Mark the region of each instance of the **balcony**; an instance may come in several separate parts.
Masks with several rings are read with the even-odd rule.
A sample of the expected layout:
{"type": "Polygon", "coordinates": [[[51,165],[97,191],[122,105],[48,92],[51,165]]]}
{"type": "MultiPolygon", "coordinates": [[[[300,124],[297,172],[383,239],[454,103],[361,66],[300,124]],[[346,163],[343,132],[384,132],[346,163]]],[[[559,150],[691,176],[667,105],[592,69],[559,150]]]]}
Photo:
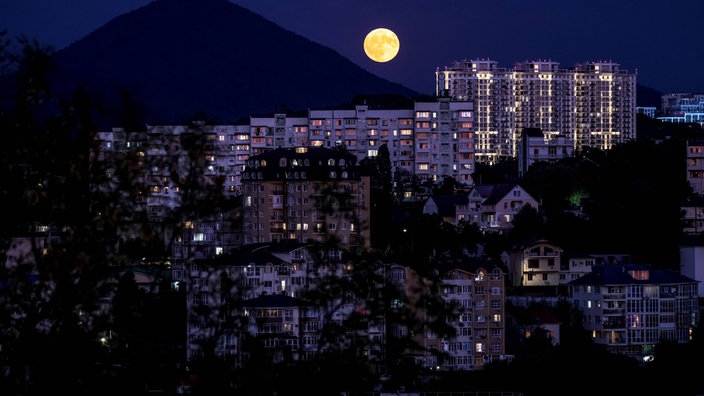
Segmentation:
{"type": "Polygon", "coordinates": [[[625,294],[607,294],[603,296],[604,301],[605,300],[624,300],[625,298],[625,294]]]}

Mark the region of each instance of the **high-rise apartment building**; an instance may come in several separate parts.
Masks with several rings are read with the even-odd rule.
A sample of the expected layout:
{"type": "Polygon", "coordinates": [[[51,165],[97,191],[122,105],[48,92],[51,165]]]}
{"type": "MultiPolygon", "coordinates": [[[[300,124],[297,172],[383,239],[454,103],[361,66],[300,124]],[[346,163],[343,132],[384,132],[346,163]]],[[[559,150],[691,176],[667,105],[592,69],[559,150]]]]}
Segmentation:
{"type": "Polygon", "coordinates": [[[502,158],[517,157],[518,145],[522,131],[526,128],[540,128],[547,137],[567,136],[575,150],[591,147],[604,150],[609,149],[615,144],[635,139],[636,75],[620,69],[619,64],[611,62],[595,62],[576,65],[573,69],[560,69],[558,63],[550,61],[519,62],[511,69],[499,68],[497,61],[485,60],[464,60],[436,70],[436,96],[474,103],[475,159],[479,162],[492,164],[502,158]]]}

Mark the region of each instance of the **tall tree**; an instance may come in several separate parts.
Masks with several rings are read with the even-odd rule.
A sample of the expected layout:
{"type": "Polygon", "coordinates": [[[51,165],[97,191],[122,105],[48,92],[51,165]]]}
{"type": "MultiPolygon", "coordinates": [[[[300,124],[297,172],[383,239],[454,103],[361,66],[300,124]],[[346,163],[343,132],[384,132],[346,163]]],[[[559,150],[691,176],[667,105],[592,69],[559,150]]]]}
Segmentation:
{"type": "Polygon", "coordinates": [[[373,247],[382,251],[387,250],[391,241],[392,235],[397,232],[393,219],[396,201],[394,196],[393,177],[390,156],[388,148],[386,144],[382,144],[379,148],[377,156],[369,161],[371,178],[371,207],[370,216],[372,220],[371,235],[371,241],[373,247]]]}
{"type": "Polygon", "coordinates": [[[13,329],[19,337],[10,345],[4,345],[1,353],[14,363],[7,377],[24,392],[41,394],[58,389],[68,390],[89,383],[95,367],[98,333],[102,325],[100,304],[108,274],[104,259],[88,225],[87,157],[89,137],[94,127],[89,117],[91,102],[81,90],[69,98],[53,96],[48,76],[52,71],[52,50],[33,41],[19,39],[19,53],[6,54],[2,58],[12,60],[11,73],[2,77],[9,84],[3,92],[12,94],[11,98],[3,98],[4,109],[0,114],[0,127],[7,132],[8,139],[2,149],[2,166],[0,170],[3,186],[0,206],[9,222],[4,229],[3,251],[16,254],[22,241],[29,241],[29,251],[11,266],[3,268],[1,273],[4,296],[0,326],[0,333],[13,329]]]}
{"type": "MultiPolygon", "coordinates": [[[[0,207],[9,221],[2,234],[2,252],[18,258],[0,270],[4,305],[0,309],[0,333],[16,332],[17,338],[3,340],[0,357],[13,363],[6,377],[8,382],[25,394],[45,394],[51,391],[111,391],[113,374],[106,376],[112,363],[120,362],[125,369],[119,382],[125,392],[144,388],[139,357],[146,355],[134,341],[144,334],[133,334],[122,302],[118,302],[120,328],[115,327],[108,302],[114,290],[113,283],[133,260],[124,247],[147,246],[152,250],[159,249],[157,256],[166,263],[174,232],[165,232],[164,222],[152,222],[140,209],[145,186],[140,152],[143,147],[120,151],[108,167],[89,155],[102,151],[95,144],[98,130],[92,118],[100,104],[88,91],[80,88],[69,97],[54,95],[48,76],[53,73],[53,51],[32,41],[19,40],[19,52],[13,54],[3,35],[0,44],[5,51],[0,58],[11,62],[0,80],[5,84],[1,103],[0,128],[8,133],[7,144],[0,147],[0,180],[4,183],[0,195],[0,207]],[[27,252],[21,250],[22,241],[29,241],[27,252]],[[130,342],[112,342],[123,336],[130,342]]],[[[185,191],[218,191],[206,189],[188,188],[188,183],[205,179],[194,175],[178,182],[185,191]]],[[[185,221],[182,213],[165,219],[173,230],[185,221]]],[[[145,307],[141,298],[132,313],[139,315],[145,307]]],[[[210,202],[218,202],[213,193],[198,197],[210,202]]],[[[202,162],[192,161],[193,169],[202,162]]],[[[192,211],[196,205],[184,206],[192,211]]]]}

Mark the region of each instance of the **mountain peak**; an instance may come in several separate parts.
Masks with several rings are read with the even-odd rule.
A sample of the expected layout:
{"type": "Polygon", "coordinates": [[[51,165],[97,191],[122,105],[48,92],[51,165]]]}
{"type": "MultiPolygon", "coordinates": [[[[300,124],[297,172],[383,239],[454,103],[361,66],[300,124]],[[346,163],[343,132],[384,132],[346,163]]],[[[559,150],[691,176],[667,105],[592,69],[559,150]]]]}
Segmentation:
{"type": "Polygon", "coordinates": [[[141,105],[144,121],[152,124],[189,122],[199,113],[215,123],[230,123],[252,115],[269,114],[282,108],[298,111],[347,103],[357,95],[392,94],[410,97],[418,94],[412,90],[376,76],[348,60],[332,49],[313,42],[227,0],[155,0],[145,6],[115,18],[93,32],[57,53],[59,69],[59,91],[68,94],[78,86],[87,87],[108,110],[103,124],[112,122],[111,126],[120,126],[122,93],[127,93],[141,105]]]}

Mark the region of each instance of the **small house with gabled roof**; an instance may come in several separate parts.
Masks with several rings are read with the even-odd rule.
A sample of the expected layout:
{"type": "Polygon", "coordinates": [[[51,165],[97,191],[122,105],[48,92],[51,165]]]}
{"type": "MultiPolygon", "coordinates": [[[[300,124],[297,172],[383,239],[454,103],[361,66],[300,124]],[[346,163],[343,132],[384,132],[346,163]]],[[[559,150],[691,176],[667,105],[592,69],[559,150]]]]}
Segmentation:
{"type": "Polygon", "coordinates": [[[438,214],[442,216],[443,220],[452,224],[456,224],[461,220],[476,224],[484,231],[502,232],[511,229],[514,217],[525,205],[529,205],[536,209],[540,206],[538,201],[519,185],[510,183],[503,183],[499,184],[480,184],[475,186],[467,193],[452,195],[433,195],[424,203],[423,214],[438,214]]]}

